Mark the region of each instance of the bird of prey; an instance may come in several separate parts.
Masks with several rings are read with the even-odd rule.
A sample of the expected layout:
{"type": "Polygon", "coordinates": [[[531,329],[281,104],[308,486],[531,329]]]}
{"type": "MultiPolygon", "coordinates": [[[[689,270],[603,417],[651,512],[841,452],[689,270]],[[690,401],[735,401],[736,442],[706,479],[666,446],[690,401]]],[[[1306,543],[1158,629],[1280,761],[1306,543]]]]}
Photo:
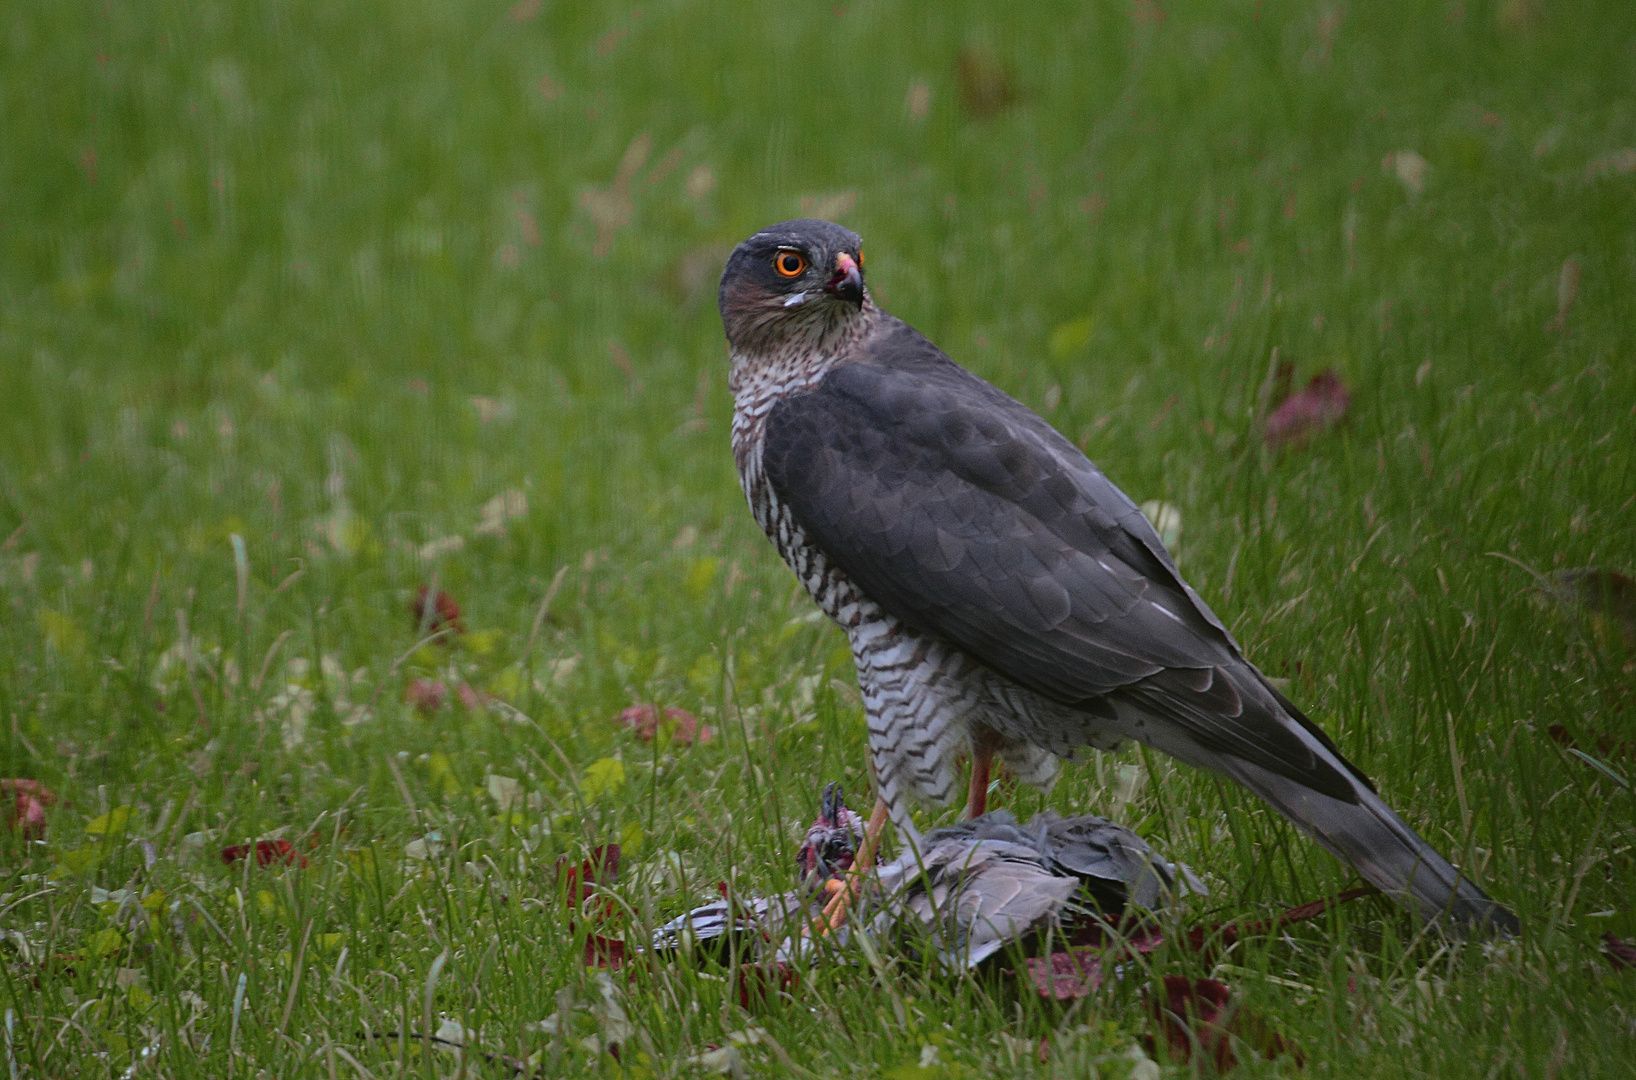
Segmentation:
{"type": "Polygon", "coordinates": [[[909,797],[944,805],[957,798],[957,757],[973,758],[970,811],[981,812],[989,762],[996,754],[1020,780],[1046,788],[1065,757],[1131,740],[1238,781],[1386,893],[1414,905],[1425,919],[1515,934],[1517,919],[1468,880],[1385,804],[1368,778],[1246,658],[1223,622],[1185,581],[1141,510],[1071,443],[1034,412],[954,362],[923,335],[875,305],[865,284],[860,237],[833,222],[802,219],[771,226],[741,243],[727,260],[718,299],[730,351],[733,452],[753,516],[821,609],[848,634],[864,703],[879,799],[865,853],[888,814],[912,847],[920,839],[909,817],[909,797]]]}
{"type": "MultiPolygon", "coordinates": [[[[1167,863],[1131,830],[1090,814],[1066,819],[1047,811],[1023,825],[1003,809],[925,833],[919,847],[878,868],[858,899],[859,925],[878,941],[925,937],[939,958],[953,970],[975,967],[1009,943],[1087,915],[1121,921],[1129,907],[1145,912],[1161,909],[1178,893],[1178,877],[1187,889],[1204,891],[1186,868],[1167,863]]],[[[820,813],[804,837],[796,861],[799,888],[773,897],[723,898],[701,906],[655,929],[654,949],[724,953],[731,945],[745,956],[786,961],[811,948],[816,938],[807,931],[821,925],[822,904],[841,889],[863,839],[863,819],[847,808],[838,783],[824,790],[820,813]]],[[[852,927],[845,927],[838,938],[843,943],[852,927]]]]}

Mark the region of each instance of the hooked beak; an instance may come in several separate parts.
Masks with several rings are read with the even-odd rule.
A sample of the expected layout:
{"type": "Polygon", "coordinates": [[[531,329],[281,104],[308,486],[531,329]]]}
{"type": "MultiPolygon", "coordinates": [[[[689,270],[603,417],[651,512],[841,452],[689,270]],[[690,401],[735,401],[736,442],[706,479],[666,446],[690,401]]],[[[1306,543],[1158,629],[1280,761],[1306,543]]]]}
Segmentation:
{"type": "Polygon", "coordinates": [[[844,252],[837,255],[834,273],[824,287],[825,292],[852,303],[861,309],[864,298],[862,275],[857,262],[848,254],[844,252]]]}

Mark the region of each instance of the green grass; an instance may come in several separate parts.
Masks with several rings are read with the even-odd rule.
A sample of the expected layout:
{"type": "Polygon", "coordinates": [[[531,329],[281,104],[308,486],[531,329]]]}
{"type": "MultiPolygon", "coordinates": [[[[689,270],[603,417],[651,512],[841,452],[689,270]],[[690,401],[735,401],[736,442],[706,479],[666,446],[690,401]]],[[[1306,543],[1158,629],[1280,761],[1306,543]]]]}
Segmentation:
{"type": "MultiPolygon", "coordinates": [[[[724,347],[713,303],[713,254],[813,197],[851,192],[878,297],[972,368],[1045,413],[1136,499],[1168,499],[1184,515],[1178,562],[1243,641],[1420,830],[1522,916],[1521,944],[1444,949],[1380,899],[1239,950],[1225,979],[1303,1050],[1313,1075],[1524,1077],[1627,1075],[1636,1056],[1636,983],[1595,952],[1601,933],[1636,934],[1636,795],[1552,743],[1548,726],[1635,740],[1628,655],[1543,602],[1519,567],[1636,566],[1636,175],[1609,156],[1636,145],[1636,21],[1625,3],[1170,4],[834,5],[291,3],[22,4],[0,15],[0,777],[38,777],[60,795],[44,845],[0,832],[0,912],[10,1075],[314,1076],[451,1074],[456,1061],[358,1032],[419,1029],[429,1009],[477,1029],[489,1050],[541,1058],[554,1076],[619,1071],[577,1043],[608,1015],[560,904],[556,860],[623,837],[630,932],[682,910],[718,880],[776,890],[827,778],[866,799],[863,730],[842,635],[818,620],[745,511],[728,450],[724,347]],[[1251,417],[1273,347],[1305,377],[1333,365],[1355,393],[1350,421],[1299,451],[1261,451],[1251,417]],[[710,744],[654,750],[613,723],[634,700],[689,708],[720,731],[710,744]],[[402,702],[406,682],[450,671],[510,699],[522,718],[452,706],[427,721],[402,702]],[[967,47],[1011,68],[1015,102],[986,118],[961,110],[956,57],[967,47]],[[460,600],[469,632],[457,646],[415,648],[412,591],[433,580],[460,600]],[[277,831],[312,847],[307,868],[222,867],[215,850],[277,831]],[[640,137],[626,224],[601,238],[590,206],[640,137]],[[514,488],[528,508],[496,535],[475,535],[483,503],[514,488]],[[1418,196],[1381,163],[1402,150],[1431,163],[1418,196]],[[500,813],[487,776],[518,779],[522,801],[500,813]],[[403,859],[404,845],[435,830],[444,841],[426,862],[403,859]],[[562,585],[536,638],[530,627],[558,571],[562,585]],[[1565,260],[1580,277],[1556,326],[1565,260]],[[423,545],[458,534],[465,546],[424,560],[423,545]],[[572,1038],[530,1027],[562,1011],[572,1038]]],[[[954,980],[897,957],[890,970],[828,964],[747,1017],[728,983],[680,964],[640,970],[623,994],[630,1075],[697,1075],[688,1057],[755,1024],[807,1069],[823,1074],[1126,1076],[1147,1021],[1144,968],[1113,993],[1063,1011],[1002,977],[954,980]]],[[[1346,886],[1350,874],[1239,790],[1130,750],[1071,769],[1049,797],[1017,793],[1013,807],[1113,812],[1212,882],[1188,923],[1251,918],[1346,886]],[[1120,765],[1145,779],[1133,802],[1115,803],[1120,765]]],[[[1152,973],[1203,972],[1196,957],[1161,950],[1152,973]]],[[[765,1043],[742,1050],[752,1074],[783,1069],[765,1043]]]]}

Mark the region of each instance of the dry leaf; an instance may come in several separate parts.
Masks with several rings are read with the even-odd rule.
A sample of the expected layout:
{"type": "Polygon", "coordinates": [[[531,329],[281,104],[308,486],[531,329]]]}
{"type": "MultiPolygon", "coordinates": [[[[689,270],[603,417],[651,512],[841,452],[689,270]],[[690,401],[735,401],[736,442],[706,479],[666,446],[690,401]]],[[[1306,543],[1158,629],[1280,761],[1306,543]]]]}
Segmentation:
{"type": "Polygon", "coordinates": [[[229,865],[248,858],[252,852],[257,866],[266,867],[279,863],[301,867],[308,866],[307,859],[297,851],[290,841],[281,839],[257,841],[253,844],[240,844],[222,848],[219,854],[223,863],[229,865]]]}
{"type": "Polygon", "coordinates": [[[956,77],[961,106],[968,115],[975,118],[983,118],[996,114],[1015,101],[1014,79],[1010,68],[989,49],[976,45],[963,48],[956,58],[956,77]]]}
{"type": "Polygon", "coordinates": [[[57,803],[56,796],[39,781],[31,779],[0,779],[0,793],[13,795],[11,827],[22,832],[24,838],[28,840],[42,839],[46,833],[47,823],[46,808],[57,803]]]}
{"type": "Polygon", "coordinates": [[[590,215],[597,229],[597,237],[592,252],[599,258],[607,255],[611,250],[614,237],[619,229],[630,223],[634,209],[629,193],[630,184],[635,175],[645,164],[652,147],[652,137],[644,131],[634,138],[622,158],[612,182],[608,188],[586,188],[580,194],[579,203],[590,215]]]}
{"type": "Polygon", "coordinates": [[[1423,193],[1430,168],[1429,162],[1415,151],[1400,151],[1395,153],[1389,153],[1382,159],[1382,170],[1397,177],[1411,196],[1417,197],[1423,193]]]}
{"type": "Polygon", "coordinates": [[[1636,172],[1636,148],[1626,147],[1596,159],[1587,164],[1585,171],[1585,180],[1590,181],[1609,175],[1628,175],[1636,172]]]}
{"type": "Polygon", "coordinates": [[[1610,962],[1616,970],[1636,967],[1636,945],[1624,941],[1614,935],[1610,932],[1603,935],[1604,951],[1610,962]]]}
{"type": "Polygon", "coordinates": [[[715,736],[712,728],[700,725],[696,717],[687,711],[678,707],[666,707],[663,711],[662,720],[657,706],[650,704],[639,704],[623,710],[618,717],[619,724],[630,729],[643,741],[652,740],[656,734],[668,730],[670,737],[676,745],[689,745],[696,741],[701,743],[710,741],[715,736]]]}
{"type": "Polygon", "coordinates": [[[801,196],[798,201],[799,211],[802,217],[830,220],[836,220],[850,213],[856,205],[857,195],[855,191],[809,194],[801,196]]]}
{"type": "Polygon", "coordinates": [[[1174,1060],[1199,1063],[1196,1056],[1202,1055],[1217,1074],[1225,1073],[1238,1065],[1233,1049],[1235,1039],[1269,1059],[1291,1053],[1298,1067],[1304,1063],[1302,1055],[1287,1040],[1270,1030],[1265,1023],[1232,1002],[1229,988],[1215,979],[1189,979],[1183,976],[1164,976],[1164,1001],[1149,999],[1158,1027],[1164,1035],[1174,1060]]]}
{"type": "Polygon", "coordinates": [[[911,117],[916,120],[924,120],[929,113],[931,105],[931,88],[926,82],[917,80],[910,84],[906,94],[905,105],[911,117]]]}
{"type": "Polygon", "coordinates": [[[1312,434],[1341,420],[1349,409],[1350,393],[1333,369],[1325,369],[1313,377],[1302,390],[1285,399],[1267,419],[1263,435],[1266,445],[1273,447],[1289,444],[1300,445],[1312,434]]]}
{"type": "Polygon", "coordinates": [[[1546,332],[1562,332],[1566,330],[1566,320],[1568,312],[1577,297],[1581,278],[1581,266],[1576,258],[1570,257],[1564,261],[1559,274],[1557,292],[1557,310],[1555,316],[1547,325],[1546,332]]]}
{"type": "Polygon", "coordinates": [[[1592,630],[1601,634],[1618,633],[1628,651],[1636,652],[1636,580],[1620,572],[1597,567],[1586,567],[1558,571],[1551,576],[1556,586],[1552,591],[1558,600],[1571,608],[1579,609],[1591,616],[1592,630]]]}
{"type": "Polygon", "coordinates": [[[412,611],[417,631],[424,625],[428,634],[448,629],[455,633],[462,633],[464,629],[458,604],[448,593],[439,590],[431,604],[432,611],[428,612],[429,586],[423,585],[418,590],[412,605],[412,611]]]}
{"type": "Polygon", "coordinates": [[[425,678],[415,678],[405,689],[404,701],[424,716],[428,717],[440,710],[447,701],[448,690],[447,685],[440,680],[425,678]]]}
{"type": "Polygon", "coordinates": [[[507,489],[484,503],[479,509],[480,521],[473,531],[475,535],[486,536],[504,535],[508,521],[526,516],[528,509],[526,493],[516,489],[507,489]]]}

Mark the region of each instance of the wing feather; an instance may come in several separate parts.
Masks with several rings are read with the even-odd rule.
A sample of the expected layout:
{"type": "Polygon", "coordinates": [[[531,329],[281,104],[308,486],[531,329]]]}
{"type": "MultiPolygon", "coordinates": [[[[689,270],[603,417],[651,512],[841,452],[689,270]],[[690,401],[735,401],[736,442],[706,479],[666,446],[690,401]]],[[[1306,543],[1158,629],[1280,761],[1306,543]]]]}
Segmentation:
{"type": "Polygon", "coordinates": [[[1116,694],[1185,729],[1200,746],[1251,761],[1342,798],[1353,786],[1297,729],[1304,728],[1331,751],[1331,740],[1264,684],[1221,622],[1183,580],[1141,511],[1067,440],[1020,403],[956,365],[910,327],[899,322],[875,339],[862,359],[836,367],[814,389],[782,399],[767,415],[763,456],[765,475],[805,533],[866,595],[909,626],[950,640],[992,669],[1057,703],[1097,708],[1100,698],[1116,694]],[[1239,691],[1253,690],[1248,707],[1239,691]]]}

